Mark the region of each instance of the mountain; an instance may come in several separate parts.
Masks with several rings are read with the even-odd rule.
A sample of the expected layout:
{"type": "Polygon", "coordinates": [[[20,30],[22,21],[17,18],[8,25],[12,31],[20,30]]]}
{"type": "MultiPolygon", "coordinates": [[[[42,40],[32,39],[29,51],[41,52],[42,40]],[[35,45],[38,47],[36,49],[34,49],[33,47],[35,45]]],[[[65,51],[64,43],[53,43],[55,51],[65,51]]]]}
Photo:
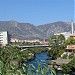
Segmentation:
{"type": "Polygon", "coordinates": [[[28,39],[41,38],[45,37],[46,35],[42,32],[35,26],[33,24],[27,23],[21,23],[14,21],[0,21],[0,31],[8,31],[11,36],[12,37],[16,37],[22,39],[28,39]]]}
{"type": "MultiPolygon", "coordinates": [[[[41,31],[45,33],[47,37],[49,37],[54,34],[56,33],[67,32],[71,32],[71,22],[65,22],[59,21],[57,22],[52,23],[41,25],[38,26],[38,27],[41,31]]],[[[74,25],[74,31],[75,29],[75,23],[74,25]]]]}
{"type": "MultiPolygon", "coordinates": [[[[58,22],[51,23],[37,26],[34,25],[29,23],[21,23],[14,21],[0,21],[0,31],[8,31],[8,33],[12,36],[10,37],[14,37],[22,39],[39,39],[37,38],[42,39],[49,38],[52,34],[62,32],[67,32],[71,31],[71,23],[58,21],[58,22]]],[[[74,25],[74,30],[75,28],[75,23],[74,25]]]]}

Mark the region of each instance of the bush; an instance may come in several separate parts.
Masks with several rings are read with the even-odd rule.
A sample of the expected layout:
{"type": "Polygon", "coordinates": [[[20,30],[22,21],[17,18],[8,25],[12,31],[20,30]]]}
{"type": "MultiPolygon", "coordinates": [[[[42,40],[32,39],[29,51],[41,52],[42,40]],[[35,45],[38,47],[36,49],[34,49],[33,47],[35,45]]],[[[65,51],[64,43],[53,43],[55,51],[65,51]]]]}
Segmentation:
{"type": "Polygon", "coordinates": [[[67,59],[68,55],[66,54],[64,54],[63,58],[62,56],[63,59],[67,59]]]}
{"type": "MultiPolygon", "coordinates": [[[[64,73],[72,73],[72,72],[75,73],[75,57],[68,64],[64,64],[62,65],[63,71],[64,73]]],[[[70,74],[73,75],[73,74],[70,74]]],[[[75,74],[74,75],[75,75],[75,74]]]]}
{"type": "Polygon", "coordinates": [[[74,53],[73,53],[69,55],[69,59],[72,59],[74,57],[74,53]]]}

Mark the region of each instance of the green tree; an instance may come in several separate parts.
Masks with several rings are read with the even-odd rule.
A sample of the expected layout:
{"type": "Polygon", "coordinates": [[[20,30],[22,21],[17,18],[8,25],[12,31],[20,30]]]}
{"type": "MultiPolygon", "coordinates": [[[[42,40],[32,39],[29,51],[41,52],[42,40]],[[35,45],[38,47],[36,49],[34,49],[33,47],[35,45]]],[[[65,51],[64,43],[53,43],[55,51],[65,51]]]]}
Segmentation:
{"type": "Polygon", "coordinates": [[[64,44],[65,42],[65,38],[63,34],[61,34],[58,36],[59,44],[64,44]]]}
{"type": "Polygon", "coordinates": [[[50,51],[48,51],[48,55],[52,57],[52,59],[56,59],[58,56],[59,58],[64,51],[65,49],[64,42],[65,44],[65,37],[61,34],[59,35],[55,35],[51,36],[51,39],[50,37],[49,41],[52,46],[50,51]]]}
{"type": "Polygon", "coordinates": [[[75,57],[67,64],[62,65],[63,71],[63,72],[68,73],[75,73],[75,57]]]}
{"type": "Polygon", "coordinates": [[[74,37],[69,37],[66,41],[66,45],[74,45],[75,44],[75,40],[74,37]]]}

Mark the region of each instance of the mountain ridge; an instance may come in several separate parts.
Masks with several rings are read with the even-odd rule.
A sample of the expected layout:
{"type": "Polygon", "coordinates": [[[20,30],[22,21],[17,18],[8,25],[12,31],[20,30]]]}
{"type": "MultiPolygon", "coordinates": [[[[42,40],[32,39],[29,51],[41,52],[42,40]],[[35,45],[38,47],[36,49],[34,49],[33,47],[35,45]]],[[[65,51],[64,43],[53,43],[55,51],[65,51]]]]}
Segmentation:
{"type": "MultiPolygon", "coordinates": [[[[23,39],[39,39],[37,38],[42,39],[44,39],[49,38],[52,34],[64,32],[70,32],[71,30],[71,23],[67,22],[63,22],[61,21],[50,23],[37,26],[34,25],[29,23],[24,23],[20,22],[22,23],[15,21],[0,21],[0,31],[8,31],[12,38],[13,37],[23,39]]],[[[74,30],[75,28],[75,22],[74,24],[74,30]]]]}

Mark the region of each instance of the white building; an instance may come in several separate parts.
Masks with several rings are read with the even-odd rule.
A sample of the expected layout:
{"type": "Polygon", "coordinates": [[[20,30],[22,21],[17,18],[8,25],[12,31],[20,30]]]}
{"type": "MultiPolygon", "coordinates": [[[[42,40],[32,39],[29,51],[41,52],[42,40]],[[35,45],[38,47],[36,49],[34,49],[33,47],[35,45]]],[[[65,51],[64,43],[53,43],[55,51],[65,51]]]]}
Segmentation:
{"type": "Polygon", "coordinates": [[[66,40],[71,36],[75,36],[74,28],[74,24],[75,23],[71,22],[71,32],[67,32],[57,33],[53,35],[58,35],[63,34],[66,40]]]}
{"type": "Polygon", "coordinates": [[[8,44],[8,32],[6,31],[0,31],[0,45],[4,46],[8,44]]]}
{"type": "Polygon", "coordinates": [[[19,39],[17,38],[11,38],[10,41],[11,43],[18,42],[19,42],[19,39]]]}
{"type": "Polygon", "coordinates": [[[66,40],[72,35],[70,32],[64,32],[60,33],[57,33],[53,35],[58,35],[63,34],[66,40]]]}

